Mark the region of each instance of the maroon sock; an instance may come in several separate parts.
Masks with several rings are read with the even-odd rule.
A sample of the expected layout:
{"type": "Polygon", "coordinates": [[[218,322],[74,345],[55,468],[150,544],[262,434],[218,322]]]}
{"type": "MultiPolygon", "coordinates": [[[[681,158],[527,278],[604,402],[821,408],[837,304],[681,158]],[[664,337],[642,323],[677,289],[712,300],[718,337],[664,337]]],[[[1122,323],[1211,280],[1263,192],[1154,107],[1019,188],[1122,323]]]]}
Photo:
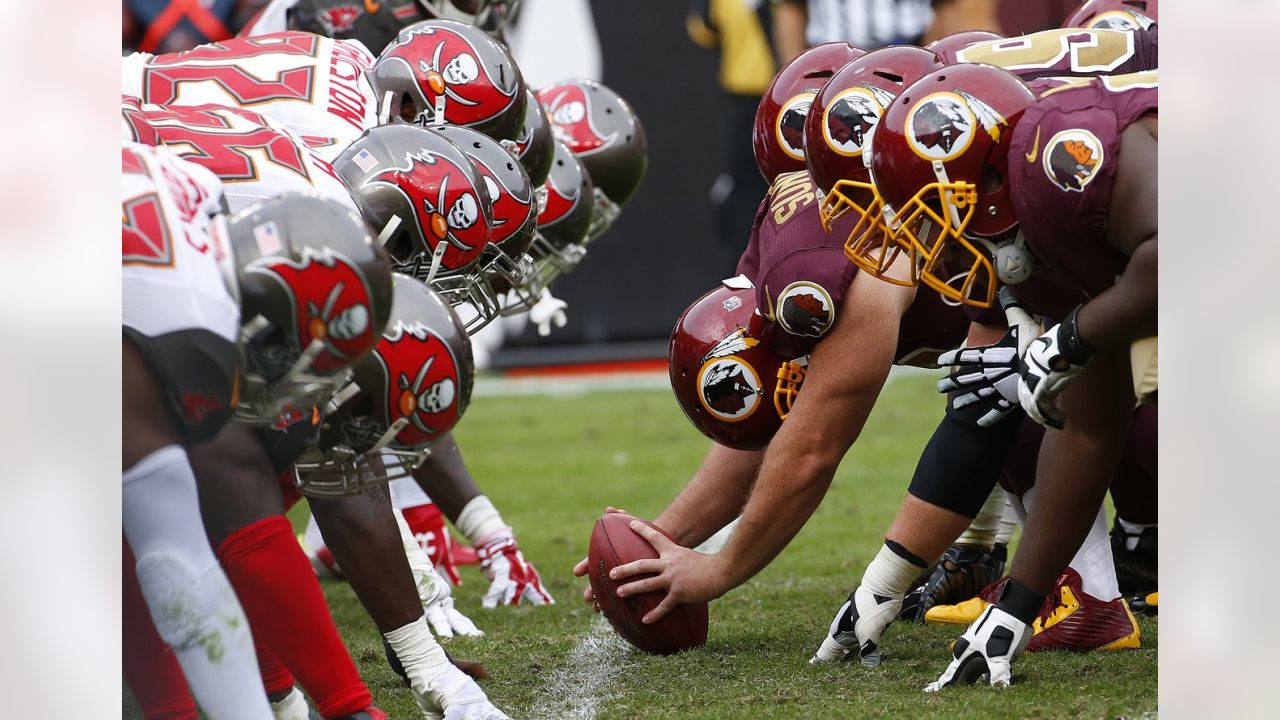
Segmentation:
{"type": "Polygon", "coordinates": [[[1158,498],[1157,453],[1158,429],[1156,408],[1143,405],[1135,412],[1124,452],[1111,486],[1111,493],[1118,517],[1135,524],[1149,525],[1158,523],[1158,498]]]}
{"type": "Polygon", "coordinates": [[[362,681],[329,613],[320,587],[309,562],[292,534],[288,519],[278,515],[261,520],[231,534],[219,546],[218,555],[249,620],[255,638],[268,646],[312,698],[321,716],[332,717],[360,712],[372,703],[371,694],[362,681]]]}
{"type": "Polygon", "coordinates": [[[139,585],[136,573],[136,560],[127,541],[122,541],[123,552],[122,569],[122,658],[123,674],[145,718],[149,720],[198,720],[196,706],[176,657],[169,646],[158,635],[139,585]]]}

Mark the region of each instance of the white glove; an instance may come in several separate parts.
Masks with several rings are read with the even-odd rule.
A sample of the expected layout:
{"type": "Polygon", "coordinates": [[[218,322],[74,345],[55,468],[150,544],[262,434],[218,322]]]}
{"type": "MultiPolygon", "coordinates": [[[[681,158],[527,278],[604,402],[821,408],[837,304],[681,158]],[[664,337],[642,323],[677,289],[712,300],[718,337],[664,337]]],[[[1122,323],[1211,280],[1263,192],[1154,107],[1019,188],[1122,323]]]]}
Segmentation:
{"type": "Polygon", "coordinates": [[[516,605],[523,600],[533,605],[554,604],[554,599],[543,587],[536,569],[525,559],[509,529],[491,533],[476,549],[482,569],[491,582],[482,602],[484,608],[494,608],[500,605],[516,605]]]}
{"type": "Polygon", "coordinates": [[[450,583],[436,571],[429,557],[416,540],[400,512],[394,511],[401,534],[404,548],[424,610],[426,618],[435,634],[443,638],[458,636],[478,637],[484,635],[471,620],[454,608],[450,583]]]}
{"type": "Polygon", "coordinates": [[[990,685],[1008,687],[1011,681],[1011,664],[1023,652],[1034,633],[1033,628],[993,604],[977,619],[955,643],[953,650],[954,659],[938,679],[924,688],[926,692],[935,692],[955,684],[973,684],[984,676],[988,676],[990,685]]]}
{"type": "Polygon", "coordinates": [[[1077,308],[1061,323],[1051,328],[1031,342],[1025,353],[1019,372],[1018,392],[1020,403],[1029,416],[1037,422],[1048,427],[1062,429],[1065,424],[1065,417],[1055,404],[1056,399],[1086,368],[1093,351],[1080,339],[1076,327],[1077,308]]]}
{"type": "Polygon", "coordinates": [[[568,303],[552,296],[547,288],[543,288],[539,299],[529,310],[529,320],[537,326],[539,335],[544,337],[549,335],[553,324],[557,327],[564,327],[568,321],[565,312],[568,303]]]}
{"type": "Polygon", "coordinates": [[[843,660],[860,659],[863,665],[870,667],[878,666],[881,661],[879,642],[882,634],[899,612],[903,599],[875,595],[859,586],[841,607],[830,625],[828,634],[810,661],[810,665],[843,660]],[[849,655],[856,650],[857,655],[849,655]]]}
{"type": "Polygon", "coordinates": [[[428,720],[511,720],[508,716],[493,705],[475,681],[450,663],[427,684],[426,693],[420,693],[414,688],[413,693],[416,701],[428,720]]]}
{"type": "Polygon", "coordinates": [[[999,296],[1005,311],[1009,330],[999,342],[991,345],[955,349],[938,357],[938,365],[954,367],[952,373],[939,381],[936,388],[941,392],[963,391],[952,400],[953,408],[960,409],[978,402],[988,409],[977,421],[979,426],[987,427],[1001,420],[1020,404],[1018,389],[1020,357],[1041,330],[1039,319],[1026,312],[1006,286],[1001,288],[999,296]]]}

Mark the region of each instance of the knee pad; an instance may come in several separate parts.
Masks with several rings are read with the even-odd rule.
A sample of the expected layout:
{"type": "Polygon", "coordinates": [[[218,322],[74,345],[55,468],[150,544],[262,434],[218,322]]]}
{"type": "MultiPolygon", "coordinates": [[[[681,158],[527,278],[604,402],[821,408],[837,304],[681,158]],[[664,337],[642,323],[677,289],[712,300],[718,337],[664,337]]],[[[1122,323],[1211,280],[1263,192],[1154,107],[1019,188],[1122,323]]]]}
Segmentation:
{"type": "Polygon", "coordinates": [[[1014,415],[986,428],[954,418],[949,412],[940,423],[921,456],[908,491],[919,499],[973,519],[990,494],[997,481],[1020,423],[1020,417],[1014,415]]]}
{"type": "Polygon", "coordinates": [[[203,645],[213,661],[224,652],[223,623],[232,628],[246,621],[226,577],[216,563],[197,569],[191,561],[175,552],[158,549],[139,556],[137,564],[137,576],[159,636],[177,651],[203,645]]]}

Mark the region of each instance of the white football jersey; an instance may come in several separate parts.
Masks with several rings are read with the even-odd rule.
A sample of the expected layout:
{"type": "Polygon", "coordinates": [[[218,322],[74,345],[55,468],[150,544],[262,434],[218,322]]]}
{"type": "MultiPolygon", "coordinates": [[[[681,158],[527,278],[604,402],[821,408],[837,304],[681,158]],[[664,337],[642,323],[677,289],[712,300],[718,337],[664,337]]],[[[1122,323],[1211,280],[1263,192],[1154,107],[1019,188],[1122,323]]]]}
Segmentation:
{"type": "Polygon", "coordinates": [[[180,330],[205,329],[233,343],[237,342],[240,318],[232,258],[221,220],[214,220],[221,208],[220,181],[208,170],[184,161],[165,149],[125,142],[122,147],[122,325],[152,338],[180,330]]]}
{"type": "Polygon", "coordinates": [[[122,104],[125,140],[162,144],[175,154],[214,173],[222,182],[224,196],[232,213],[256,203],[282,194],[314,192],[327,199],[334,200],[353,212],[357,209],[346,187],[332,167],[331,162],[310,146],[312,142],[323,149],[345,147],[347,143],[328,137],[302,138],[284,126],[253,111],[217,105],[174,107],[134,103],[127,99],[122,104]]]}
{"type": "Polygon", "coordinates": [[[253,110],[282,124],[299,134],[339,138],[349,142],[377,123],[377,103],[366,73],[374,64],[374,56],[357,40],[335,40],[303,32],[283,32],[248,38],[233,38],[177,53],[158,55],[135,53],[122,58],[122,94],[140,98],[142,102],[168,106],[221,105],[253,110]]]}

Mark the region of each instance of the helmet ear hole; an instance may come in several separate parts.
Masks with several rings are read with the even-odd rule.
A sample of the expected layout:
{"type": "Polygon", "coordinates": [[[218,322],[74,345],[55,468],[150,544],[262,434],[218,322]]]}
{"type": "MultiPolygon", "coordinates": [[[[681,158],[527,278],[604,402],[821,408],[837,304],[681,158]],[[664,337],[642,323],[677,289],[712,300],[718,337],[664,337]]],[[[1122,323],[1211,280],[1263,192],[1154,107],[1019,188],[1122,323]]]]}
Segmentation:
{"type": "Polygon", "coordinates": [[[983,186],[981,192],[984,194],[998,191],[1004,184],[1004,175],[998,168],[989,165],[984,168],[983,177],[983,186]]]}

